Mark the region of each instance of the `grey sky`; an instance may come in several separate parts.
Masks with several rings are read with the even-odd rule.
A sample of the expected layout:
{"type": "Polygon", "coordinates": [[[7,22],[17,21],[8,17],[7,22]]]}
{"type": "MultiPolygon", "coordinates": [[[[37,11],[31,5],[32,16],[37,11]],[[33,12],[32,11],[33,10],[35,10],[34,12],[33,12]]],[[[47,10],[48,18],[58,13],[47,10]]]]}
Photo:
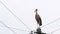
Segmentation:
{"type": "MultiPolygon", "coordinates": [[[[60,15],[60,0],[1,0],[14,14],[17,15],[28,27],[31,28],[32,30],[35,30],[37,28],[37,24],[36,24],[35,18],[34,18],[35,16],[34,17],[35,13],[34,13],[34,10],[37,8],[38,9],[38,12],[40,16],[41,16],[43,23],[43,25],[50,23],[52,21],[56,19],[60,18],[59,14],[60,15]]],[[[24,26],[16,17],[13,16],[11,13],[8,11],[8,9],[6,9],[6,7],[4,7],[4,5],[2,3],[0,3],[0,21],[3,21],[8,26],[12,28],[17,28],[17,29],[20,29],[20,30],[13,29],[17,34],[28,34],[29,32],[26,32],[26,31],[20,31],[20,30],[27,30],[27,31],[31,31],[24,26]]],[[[53,24],[47,25],[48,26],[42,27],[42,30],[43,32],[49,33],[59,28],[60,24],[59,24],[60,20],[58,20],[55,23],[52,23],[53,24]]],[[[3,34],[5,33],[8,34],[8,33],[13,34],[13,32],[10,31],[9,29],[6,28],[5,30],[4,27],[0,27],[1,29],[0,30],[1,32],[0,33],[3,34]],[[4,30],[2,31],[2,30],[4,30]],[[9,32],[7,33],[7,32],[9,32]],[[6,31],[7,30],[7,31],[6,31]]],[[[55,34],[58,33],[59,34],[59,31],[56,32],[52,34],[55,34]]],[[[4,26],[0,23],[1,26],[4,26]]]]}

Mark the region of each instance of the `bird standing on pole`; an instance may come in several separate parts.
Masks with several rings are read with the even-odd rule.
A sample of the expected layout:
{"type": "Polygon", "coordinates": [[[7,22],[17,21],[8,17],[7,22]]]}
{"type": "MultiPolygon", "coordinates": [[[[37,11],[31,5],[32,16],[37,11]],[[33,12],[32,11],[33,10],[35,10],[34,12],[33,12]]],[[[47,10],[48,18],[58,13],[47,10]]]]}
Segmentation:
{"type": "Polygon", "coordinates": [[[40,26],[42,26],[42,22],[41,18],[37,12],[38,10],[37,8],[35,11],[35,18],[37,22],[39,25],[40,26]]]}

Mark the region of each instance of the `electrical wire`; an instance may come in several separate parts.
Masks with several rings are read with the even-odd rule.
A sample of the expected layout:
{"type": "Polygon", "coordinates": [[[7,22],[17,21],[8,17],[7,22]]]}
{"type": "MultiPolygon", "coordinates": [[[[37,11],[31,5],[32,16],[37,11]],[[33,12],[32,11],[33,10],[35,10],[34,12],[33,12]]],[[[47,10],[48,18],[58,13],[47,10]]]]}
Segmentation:
{"type": "MultiPolygon", "coordinates": [[[[42,26],[43,27],[44,27],[50,24],[54,23],[59,20],[60,20],[60,18],[59,18],[55,19],[55,20],[50,22],[50,23],[47,24],[42,26]]],[[[60,30],[60,28],[58,29],[57,29],[47,34],[51,34],[59,30],[60,30]]]]}
{"type": "MultiPolygon", "coordinates": [[[[11,27],[9,27],[9,28],[21,31],[30,32],[30,31],[20,29],[11,27]]],[[[5,27],[4,25],[2,26],[0,24],[0,27],[5,27]]],[[[2,23],[1,22],[1,24],[2,24],[2,23]]],[[[5,25],[6,25],[6,24],[5,23],[5,25]]]]}
{"type": "Polygon", "coordinates": [[[15,17],[23,24],[30,30],[31,30],[23,21],[12,12],[1,0],[0,3],[2,3],[7,10],[15,17]]]}
{"type": "MultiPolygon", "coordinates": [[[[30,32],[30,31],[20,29],[11,27],[9,27],[9,28],[21,31],[30,32]]],[[[1,27],[6,27],[4,26],[0,26],[1,27]]]]}
{"type": "Polygon", "coordinates": [[[45,25],[41,26],[42,28],[50,24],[54,23],[59,20],[60,20],[60,18],[58,18],[45,25]]]}
{"type": "Polygon", "coordinates": [[[9,27],[5,24],[3,23],[5,22],[0,21],[0,23],[4,25],[4,26],[10,30],[15,34],[17,33],[14,31],[9,27]]]}
{"type": "Polygon", "coordinates": [[[51,34],[55,32],[60,30],[60,28],[59,28],[55,30],[49,33],[51,33],[51,34]]]}
{"type": "MultiPolygon", "coordinates": [[[[60,20],[60,18],[58,18],[54,20],[47,24],[42,26],[42,28],[50,24],[54,23],[59,20],[60,20]]],[[[46,34],[51,34],[59,30],[60,30],[60,28],[58,29],[57,29],[49,33],[46,34]]]]}

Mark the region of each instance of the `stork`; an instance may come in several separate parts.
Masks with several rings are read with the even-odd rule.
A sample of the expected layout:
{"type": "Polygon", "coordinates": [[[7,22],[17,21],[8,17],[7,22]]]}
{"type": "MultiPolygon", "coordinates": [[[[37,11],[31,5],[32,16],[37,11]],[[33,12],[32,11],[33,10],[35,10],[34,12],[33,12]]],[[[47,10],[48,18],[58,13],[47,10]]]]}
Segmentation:
{"type": "Polygon", "coordinates": [[[38,10],[37,8],[35,11],[35,18],[37,22],[38,25],[39,23],[39,26],[42,26],[42,22],[41,18],[37,12],[38,10]]]}

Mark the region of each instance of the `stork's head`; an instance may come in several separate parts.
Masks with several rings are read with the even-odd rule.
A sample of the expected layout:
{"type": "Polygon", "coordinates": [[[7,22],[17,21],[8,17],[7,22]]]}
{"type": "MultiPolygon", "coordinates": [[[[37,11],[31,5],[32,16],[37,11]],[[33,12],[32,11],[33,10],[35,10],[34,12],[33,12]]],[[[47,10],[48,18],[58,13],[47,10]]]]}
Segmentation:
{"type": "Polygon", "coordinates": [[[34,9],[36,10],[33,12],[37,13],[38,9],[34,9]]]}

